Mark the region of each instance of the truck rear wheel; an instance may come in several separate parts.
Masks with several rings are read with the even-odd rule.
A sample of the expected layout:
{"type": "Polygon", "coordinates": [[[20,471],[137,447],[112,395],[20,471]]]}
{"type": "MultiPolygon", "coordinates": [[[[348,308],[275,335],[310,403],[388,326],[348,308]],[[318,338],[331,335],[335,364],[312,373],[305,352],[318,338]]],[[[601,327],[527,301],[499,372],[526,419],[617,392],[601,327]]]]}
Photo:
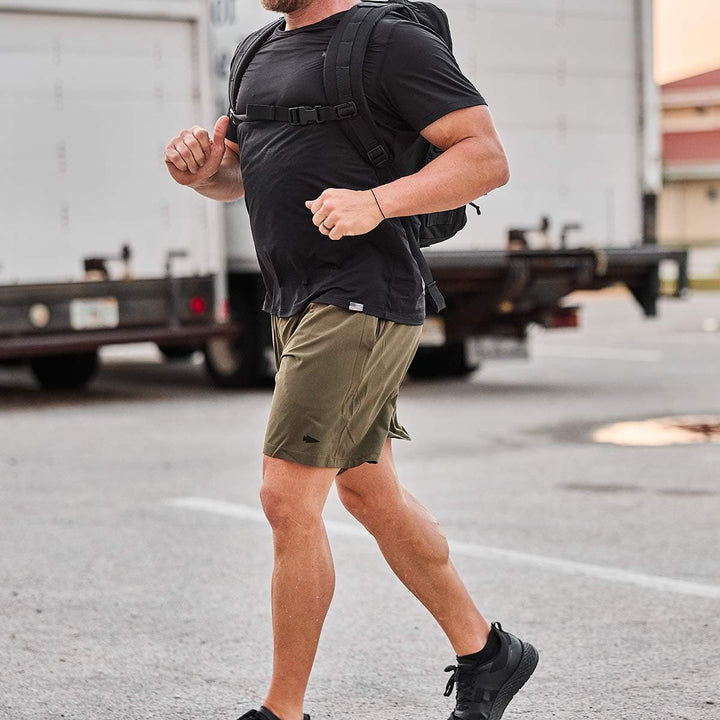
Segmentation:
{"type": "Polygon", "coordinates": [[[190,359],[196,350],[201,350],[200,346],[188,345],[167,345],[160,343],[157,346],[165,361],[174,362],[178,362],[190,359]]]}
{"type": "Polygon", "coordinates": [[[213,384],[222,388],[244,388],[268,386],[272,383],[273,376],[269,370],[269,364],[266,355],[266,333],[261,323],[269,324],[269,317],[259,310],[253,312],[246,302],[239,298],[233,298],[233,319],[242,326],[241,334],[232,338],[214,338],[206,342],[203,349],[205,358],[205,368],[213,384]]]}
{"type": "Polygon", "coordinates": [[[32,359],[30,365],[33,375],[43,388],[51,390],[62,389],[75,389],[83,387],[93,378],[99,368],[98,351],[94,350],[90,352],[70,354],[40,356],[32,359]]]}
{"type": "Polygon", "coordinates": [[[419,347],[410,367],[408,373],[411,377],[419,378],[463,377],[469,375],[479,368],[479,364],[471,364],[467,362],[464,342],[458,342],[439,346],[419,347]]]}

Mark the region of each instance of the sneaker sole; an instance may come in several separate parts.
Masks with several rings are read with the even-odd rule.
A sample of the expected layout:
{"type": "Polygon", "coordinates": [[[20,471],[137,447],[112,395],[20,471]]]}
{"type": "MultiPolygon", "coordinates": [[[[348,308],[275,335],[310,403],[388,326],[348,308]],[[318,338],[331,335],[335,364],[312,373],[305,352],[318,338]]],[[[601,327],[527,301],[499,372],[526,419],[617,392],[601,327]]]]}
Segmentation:
{"type": "Polygon", "coordinates": [[[516,670],[500,689],[491,709],[488,720],[500,720],[507,706],[515,695],[523,686],[534,672],[538,663],[539,657],[537,650],[530,644],[523,642],[523,654],[516,670]]]}

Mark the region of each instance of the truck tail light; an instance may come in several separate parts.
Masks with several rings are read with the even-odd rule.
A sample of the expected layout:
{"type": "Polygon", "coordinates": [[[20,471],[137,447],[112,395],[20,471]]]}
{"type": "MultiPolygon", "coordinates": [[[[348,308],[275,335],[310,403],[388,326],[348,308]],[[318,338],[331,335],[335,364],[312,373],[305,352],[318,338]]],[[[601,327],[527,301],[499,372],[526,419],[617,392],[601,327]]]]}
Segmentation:
{"type": "Polygon", "coordinates": [[[198,296],[191,296],[189,305],[191,312],[196,315],[202,315],[206,313],[207,307],[207,303],[204,297],[198,296]]]}
{"type": "Polygon", "coordinates": [[[580,326],[579,307],[566,307],[564,308],[557,308],[552,314],[550,320],[550,328],[576,328],[580,326]]]}

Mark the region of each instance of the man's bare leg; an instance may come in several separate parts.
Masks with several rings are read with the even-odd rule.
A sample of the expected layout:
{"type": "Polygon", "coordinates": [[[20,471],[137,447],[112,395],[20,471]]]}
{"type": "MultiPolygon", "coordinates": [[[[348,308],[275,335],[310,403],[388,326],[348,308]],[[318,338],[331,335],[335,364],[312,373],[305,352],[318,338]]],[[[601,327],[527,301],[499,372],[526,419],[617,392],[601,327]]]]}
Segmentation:
{"type": "Polygon", "coordinates": [[[280,459],[263,456],[262,506],[273,530],[274,554],[274,567],[272,579],[273,669],[271,684],[263,705],[284,720],[301,720],[304,696],[323,624],[333,595],[335,578],[331,552],[321,514],[337,469],[310,467],[280,459]]]}
{"type": "Polygon", "coordinates": [[[437,522],[417,499],[400,484],[393,460],[391,442],[388,438],[377,465],[366,464],[346,471],[335,478],[340,499],[353,516],[361,522],[375,538],[387,562],[398,577],[431,613],[448,637],[457,656],[478,652],[486,644],[490,626],[478,610],[449,558],[448,543],[437,522]]]}

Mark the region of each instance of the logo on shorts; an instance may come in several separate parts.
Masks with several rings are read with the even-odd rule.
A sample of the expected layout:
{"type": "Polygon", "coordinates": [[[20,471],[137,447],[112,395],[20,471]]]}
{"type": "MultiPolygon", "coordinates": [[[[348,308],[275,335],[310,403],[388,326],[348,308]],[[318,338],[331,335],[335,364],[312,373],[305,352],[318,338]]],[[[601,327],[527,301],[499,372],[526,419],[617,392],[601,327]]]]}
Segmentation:
{"type": "Polygon", "coordinates": [[[320,441],[313,437],[308,435],[304,435],[303,438],[303,442],[306,443],[320,443],[318,442],[320,441]]]}

